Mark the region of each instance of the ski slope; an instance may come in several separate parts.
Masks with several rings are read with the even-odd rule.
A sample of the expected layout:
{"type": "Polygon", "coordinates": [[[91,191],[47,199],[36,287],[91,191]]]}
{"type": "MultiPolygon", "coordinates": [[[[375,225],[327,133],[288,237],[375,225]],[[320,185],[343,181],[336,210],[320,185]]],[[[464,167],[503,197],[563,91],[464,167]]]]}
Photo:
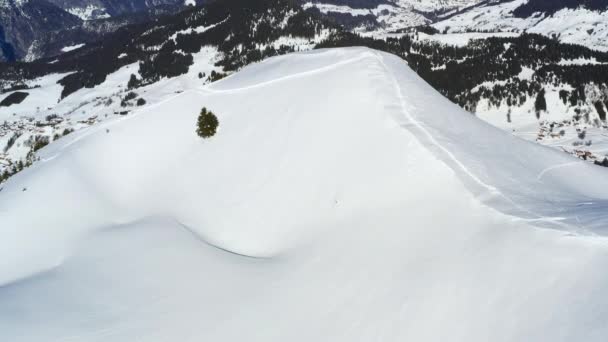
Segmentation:
{"type": "Polygon", "coordinates": [[[439,95],[397,57],[362,47],[313,51],[272,58],[208,86],[195,86],[177,95],[136,110],[133,114],[71,134],[40,150],[42,160],[9,180],[0,193],[0,341],[23,342],[54,341],[516,341],[605,341],[608,335],[607,274],[603,271],[608,265],[608,179],[604,170],[549,148],[518,139],[474,117],[439,95]],[[205,141],[195,135],[196,117],[203,105],[217,114],[220,124],[217,135],[205,141]]]}

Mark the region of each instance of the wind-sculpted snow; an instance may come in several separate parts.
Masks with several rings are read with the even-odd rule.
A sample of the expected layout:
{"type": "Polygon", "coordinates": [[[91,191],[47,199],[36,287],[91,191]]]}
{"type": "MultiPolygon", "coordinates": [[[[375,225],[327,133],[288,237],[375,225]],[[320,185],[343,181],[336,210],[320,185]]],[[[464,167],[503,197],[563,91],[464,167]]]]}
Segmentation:
{"type": "Polygon", "coordinates": [[[605,341],[607,334],[608,300],[604,294],[608,281],[608,245],[602,235],[607,219],[608,180],[602,170],[547,148],[525,142],[493,128],[448,102],[422,81],[397,57],[361,48],[316,51],[279,57],[251,66],[213,85],[189,90],[117,121],[71,135],[43,149],[43,160],[8,181],[0,194],[0,285],[0,340],[14,341],[364,341],[605,341]],[[195,134],[196,117],[203,105],[217,114],[220,124],[217,135],[205,141],[195,134]]]}

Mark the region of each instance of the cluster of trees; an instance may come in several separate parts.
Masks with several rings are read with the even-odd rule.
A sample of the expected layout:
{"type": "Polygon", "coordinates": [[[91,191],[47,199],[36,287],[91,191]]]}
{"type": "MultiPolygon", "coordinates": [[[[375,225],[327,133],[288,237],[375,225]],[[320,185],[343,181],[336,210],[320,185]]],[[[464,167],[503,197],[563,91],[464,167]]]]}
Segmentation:
{"type": "Polygon", "coordinates": [[[50,143],[50,139],[48,136],[36,135],[29,142],[28,140],[29,144],[34,152],[35,152],[41,149],[46,146],[50,143]]]}
{"type": "Polygon", "coordinates": [[[171,39],[160,49],[158,53],[147,56],[140,62],[139,72],[145,83],[153,83],[164,77],[171,78],[187,73],[190,67],[193,63],[193,58],[191,54],[184,54],[176,51],[176,45],[171,39]]]}
{"type": "Polygon", "coordinates": [[[382,51],[388,52],[409,60],[411,50],[413,43],[412,39],[408,36],[404,36],[400,38],[388,38],[384,40],[375,39],[370,37],[364,37],[350,32],[339,30],[315,46],[316,49],[358,46],[363,46],[382,51]]]}
{"type": "MultiPolygon", "coordinates": [[[[51,142],[51,138],[49,136],[39,135],[31,136],[23,143],[31,149],[26,156],[25,161],[21,160],[16,161],[11,165],[5,168],[3,172],[0,172],[0,184],[19,172],[32,165],[37,159],[35,152],[46,146],[51,142]]],[[[21,132],[15,132],[8,142],[3,151],[7,152],[16,142],[21,136],[21,132]]],[[[70,134],[75,130],[71,128],[66,128],[61,132],[54,133],[53,141],[70,134]]]]}
{"type": "Polygon", "coordinates": [[[361,15],[353,15],[350,13],[335,12],[329,11],[326,13],[321,12],[317,7],[311,7],[307,9],[307,12],[319,17],[323,17],[327,21],[337,25],[347,30],[352,30],[356,28],[361,28],[363,27],[370,30],[379,27],[380,25],[377,20],[375,15],[371,14],[361,15]]]}
{"type": "Polygon", "coordinates": [[[137,98],[138,96],[136,92],[130,91],[121,99],[121,107],[127,107],[129,104],[129,102],[137,98]]]}
{"type": "MultiPolygon", "coordinates": [[[[591,50],[585,47],[569,44],[562,44],[546,37],[532,34],[524,34],[518,37],[501,38],[496,37],[473,41],[465,47],[456,47],[426,42],[416,42],[413,49],[418,56],[409,55],[406,59],[415,59],[418,73],[437,89],[453,101],[465,107],[474,107],[480,98],[486,98],[490,104],[500,105],[504,99],[508,106],[520,105],[529,97],[537,97],[544,85],[551,84],[555,85],[568,84],[575,88],[580,88],[589,83],[602,84],[608,80],[608,69],[603,65],[578,65],[562,66],[557,64],[562,60],[587,59],[601,61],[608,61],[608,54],[591,50]],[[518,78],[524,67],[535,71],[532,80],[523,80],[518,78]],[[491,88],[481,86],[484,82],[495,83],[491,88]],[[425,58],[428,63],[421,63],[425,58]]],[[[579,104],[581,91],[575,91],[570,96],[572,102],[579,104]]]]}
{"type": "Polygon", "coordinates": [[[608,158],[605,158],[601,161],[597,161],[597,159],[594,163],[599,166],[608,167],[608,158]]]}
{"type": "Polygon", "coordinates": [[[527,99],[538,95],[542,89],[541,84],[534,82],[517,78],[509,78],[506,82],[495,84],[492,86],[479,86],[476,91],[464,92],[460,95],[456,97],[456,102],[466,109],[470,111],[474,110],[479,100],[486,99],[490,106],[499,107],[505,103],[508,107],[518,107],[523,105],[527,99]]]}
{"type": "Polygon", "coordinates": [[[282,36],[298,37],[308,39],[312,39],[324,29],[330,26],[313,13],[308,11],[303,11],[291,3],[284,0],[253,0],[248,2],[245,9],[239,1],[234,0],[224,2],[222,7],[209,6],[205,16],[192,19],[188,25],[205,26],[222,23],[201,33],[193,32],[176,35],[177,49],[189,53],[199,52],[203,45],[215,45],[224,57],[217,64],[227,71],[236,70],[248,64],[273,56],[293,52],[293,47],[283,46],[274,47],[272,43],[282,36]],[[285,25],[281,24],[284,18],[288,18],[285,25]]]}
{"type": "Polygon", "coordinates": [[[214,70],[212,70],[209,75],[208,80],[209,82],[213,82],[217,81],[226,77],[228,75],[225,73],[217,72],[214,70]]]}
{"type": "Polygon", "coordinates": [[[25,92],[18,91],[9,95],[3,99],[0,103],[0,107],[8,107],[14,104],[18,104],[22,102],[28,97],[29,93],[25,92]]]}
{"type": "MultiPolygon", "coordinates": [[[[481,99],[485,99],[492,106],[506,105],[510,107],[522,106],[528,99],[534,99],[537,115],[547,110],[544,88],[548,85],[559,87],[569,85],[573,90],[561,90],[560,97],[567,106],[584,106],[586,99],[586,86],[592,84],[608,90],[608,64],[560,65],[559,61],[583,59],[608,62],[608,53],[591,50],[585,47],[571,44],[564,44],[550,38],[534,34],[523,34],[517,37],[494,37],[471,41],[467,46],[451,46],[429,41],[415,40],[415,34],[397,39],[378,40],[371,38],[364,38],[351,33],[337,32],[317,47],[366,46],[398,55],[407,60],[410,66],[431,85],[451,100],[469,111],[474,111],[481,99]],[[531,69],[533,74],[530,78],[519,78],[524,68],[531,69]]],[[[608,105],[608,100],[593,104],[601,119],[605,121],[608,105]]]]}
{"type": "Polygon", "coordinates": [[[592,10],[606,10],[608,7],[608,3],[604,0],[530,0],[517,8],[516,8],[513,13],[516,17],[524,18],[529,17],[535,13],[540,12],[550,15],[562,9],[567,8],[574,9],[580,6],[592,10]]]}
{"type": "Polygon", "coordinates": [[[21,160],[18,161],[9,167],[5,168],[5,170],[1,173],[0,174],[0,184],[7,180],[12,176],[26,168],[32,165],[33,161],[33,159],[31,158],[27,158],[25,163],[21,160]]]}
{"type": "Polygon", "coordinates": [[[16,143],[17,139],[21,136],[21,132],[17,131],[18,132],[14,132],[7,142],[7,143],[3,150],[5,153],[16,143]]]}
{"type": "MultiPolygon", "coordinates": [[[[22,171],[26,168],[30,167],[36,160],[35,151],[33,146],[27,155],[25,161],[19,160],[11,165],[5,168],[3,172],[0,173],[0,184],[4,182],[14,175],[22,171]]],[[[40,140],[35,138],[31,140],[33,141],[40,140]]],[[[47,139],[47,145],[48,143],[48,136],[47,139]]]]}

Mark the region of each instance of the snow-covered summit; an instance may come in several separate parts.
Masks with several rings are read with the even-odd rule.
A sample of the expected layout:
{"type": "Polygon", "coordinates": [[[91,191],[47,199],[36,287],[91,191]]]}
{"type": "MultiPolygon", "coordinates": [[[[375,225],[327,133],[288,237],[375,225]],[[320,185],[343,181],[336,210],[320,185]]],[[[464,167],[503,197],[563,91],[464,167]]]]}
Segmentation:
{"type": "Polygon", "coordinates": [[[42,161],[9,179],[0,195],[0,341],[134,341],[200,340],[219,341],[371,341],[489,341],[604,341],[608,334],[605,290],[608,276],[601,272],[608,264],[608,245],[605,238],[592,236],[608,226],[608,183],[604,171],[559,152],[518,139],[483,122],[444,99],[395,56],[363,48],[314,51],[272,58],[209,86],[191,88],[166,100],[142,108],[135,114],[67,136],[42,150],[42,161]],[[217,114],[220,124],[217,135],[205,141],[195,134],[196,117],[203,105],[217,114]]]}

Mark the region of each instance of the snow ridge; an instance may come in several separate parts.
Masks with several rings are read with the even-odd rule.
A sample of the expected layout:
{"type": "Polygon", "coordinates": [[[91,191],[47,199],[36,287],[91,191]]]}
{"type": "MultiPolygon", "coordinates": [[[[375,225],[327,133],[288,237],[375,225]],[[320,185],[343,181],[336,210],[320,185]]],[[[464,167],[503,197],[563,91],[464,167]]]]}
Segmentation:
{"type": "Polygon", "coordinates": [[[608,276],[598,270],[608,266],[608,245],[603,228],[607,226],[608,181],[601,169],[578,161],[567,155],[513,137],[468,114],[436,93],[398,57],[363,48],[315,50],[272,58],[250,66],[218,82],[204,86],[195,83],[178,95],[172,89],[186,78],[164,80],[147,90],[149,98],[164,98],[129,115],[69,136],[41,150],[45,160],[9,179],[0,197],[0,340],[28,342],[77,339],[88,342],[144,340],[154,342],[171,340],[252,341],[446,341],[571,341],[574,337],[589,341],[604,341],[608,333],[605,310],[590,310],[589,304],[607,307],[608,276]],[[197,137],[194,131],[197,113],[203,105],[216,113],[220,123],[217,135],[207,140],[197,137]]]}

